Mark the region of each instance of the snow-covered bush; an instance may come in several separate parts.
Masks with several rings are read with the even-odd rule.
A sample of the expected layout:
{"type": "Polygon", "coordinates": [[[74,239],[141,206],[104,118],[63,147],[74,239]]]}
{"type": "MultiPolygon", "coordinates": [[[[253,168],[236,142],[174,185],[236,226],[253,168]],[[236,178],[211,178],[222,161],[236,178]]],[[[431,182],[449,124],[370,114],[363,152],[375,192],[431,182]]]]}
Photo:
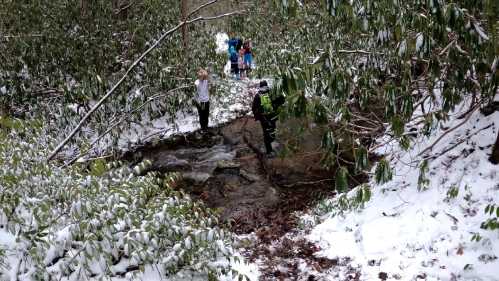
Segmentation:
{"type": "Polygon", "coordinates": [[[88,170],[81,167],[60,168],[53,163],[46,163],[46,155],[54,143],[54,138],[44,132],[40,122],[24,122],[0,118],[0,280],[81,280],[140,275],[141,271],[153,269],[163,276],[170,276],[182,271],[204,272],[207,276],[215,277],[228,269],[228,263],[219,262],[232,255],[229,235],[217,226],[217,219],[210,211],[169,187],[174,177],[160,177],[154,174],[143,176],[133,176],[133,168],[114,168],[101,162],[95,162],[88,170]]]}

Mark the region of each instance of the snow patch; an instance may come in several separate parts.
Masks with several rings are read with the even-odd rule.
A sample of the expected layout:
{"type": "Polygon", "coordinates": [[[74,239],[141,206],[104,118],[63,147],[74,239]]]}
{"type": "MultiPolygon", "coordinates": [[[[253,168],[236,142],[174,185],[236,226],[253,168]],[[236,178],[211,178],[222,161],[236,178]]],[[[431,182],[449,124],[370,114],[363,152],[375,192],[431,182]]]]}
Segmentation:
{"type": "Polygon", "coordinates": [[[220,32],[221,33],[217,33],[215,37],[216,37],[216,47],[217,45],[216,52],[218,54],[222,54],[227,52],[228,50],[228,43],[227,43],[229,39],[228,35],[226,33],[220,32]]]}
{"type": "MultiPolygon", "coordinates": [[[[439,134],[435,134],[429,139],[414,140],[413,148],[406,152],[399,148],[392,150],[387,146],[380,149],[378,153],[391,155],[394,173],[394,178],[391,182],[378,186],[373,182],[369,183],[374,187],[372,200],[362,210],[333,217],[326,215],[323,222],[315,227],[307,238],[315,242],[323,249],[318,255],[333,259],[346,257],[351,258],[351,265],[358,265],[361,272],[361,280],[377,280],[381,273],[386,273],[389,279],[412,280],[423,277],[427,280],[499,280],[499,236],[497,231],[482,230],[479,225],[489,217],[484,214],[484,207],[499,200],[499,166],[493,165],[487,160],[499,126],[499,111],[485,118],[477,111],[468,123],[449,134],[432,149],[433,153],[437,154],[453,145],[460,139],[470,138],[445,154],[433,160],[429,160],[429,171],[427,175],[431,184],[423,191],[418,191],[419,168],[415,165],[418,153],[435,141],[439,134]],[[482,238],[479,242],[471,242],[474,233],[479,233],[482,238]],[[459,191],[455,198],[447,194],[452,187],[459,191]]],[[[451,128],[462,120],[452,119],[444,127],[451,128]]],[[[346,274],[349,270],[345,268],[342,274],[346,274]]]]}

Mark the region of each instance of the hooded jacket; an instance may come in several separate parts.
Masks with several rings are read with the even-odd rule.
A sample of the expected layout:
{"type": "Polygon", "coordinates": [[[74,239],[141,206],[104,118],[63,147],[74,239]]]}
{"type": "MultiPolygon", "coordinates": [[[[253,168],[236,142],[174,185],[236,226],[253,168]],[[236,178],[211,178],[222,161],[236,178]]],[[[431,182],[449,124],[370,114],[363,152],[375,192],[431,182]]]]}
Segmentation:
{"type": "Polygon", "coordinates": [[[270,94],[270,89],[265,81],[260,82],[260,88],[255,96],[253,100],[252,106],[252,110],[255,120],[268,120],[275,119],[279,113],[279,108],[284,104],[285,100],[284,96],[281,95],[274,97],[270,94]]]}

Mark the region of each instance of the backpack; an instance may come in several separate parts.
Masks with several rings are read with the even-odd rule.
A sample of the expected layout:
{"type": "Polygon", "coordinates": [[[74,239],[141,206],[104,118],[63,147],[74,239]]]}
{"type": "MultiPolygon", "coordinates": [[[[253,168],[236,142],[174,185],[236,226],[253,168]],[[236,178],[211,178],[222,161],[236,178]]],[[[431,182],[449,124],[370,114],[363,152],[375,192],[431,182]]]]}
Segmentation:
{"type": "Polygon", "coordinates": [[[232,51],[230,54],[230,59],[231,63],[237,63],[238,61],[238,57],[239,57],[237,53],[238,52],[232,51]]]}
{"type": "Polygon", "coordinates": [[[272,102],[268,94],[263,94],[265,95],[261,95],[260,98],[261,105],[263,109],[264,114],[270,114],[274,113],[274,109],[272,103],[272,102]]]}

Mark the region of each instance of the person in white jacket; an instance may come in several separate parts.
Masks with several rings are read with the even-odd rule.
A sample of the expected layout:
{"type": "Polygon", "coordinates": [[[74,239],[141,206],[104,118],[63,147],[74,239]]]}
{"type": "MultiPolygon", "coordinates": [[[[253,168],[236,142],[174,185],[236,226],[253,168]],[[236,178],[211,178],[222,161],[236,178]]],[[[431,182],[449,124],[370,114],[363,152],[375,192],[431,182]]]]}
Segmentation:
{"type": "Polygon", "coordinates": [[[199,116],[200,127],[203,132],[206,132],[208,128],[209,114],[209,108],[210,104],[209,99],[209,89],[208,72],[204,69],[200,68],[197,73],[198,79],[194,82],[197,90],[197,95],[195,101],[199,116]]]}

